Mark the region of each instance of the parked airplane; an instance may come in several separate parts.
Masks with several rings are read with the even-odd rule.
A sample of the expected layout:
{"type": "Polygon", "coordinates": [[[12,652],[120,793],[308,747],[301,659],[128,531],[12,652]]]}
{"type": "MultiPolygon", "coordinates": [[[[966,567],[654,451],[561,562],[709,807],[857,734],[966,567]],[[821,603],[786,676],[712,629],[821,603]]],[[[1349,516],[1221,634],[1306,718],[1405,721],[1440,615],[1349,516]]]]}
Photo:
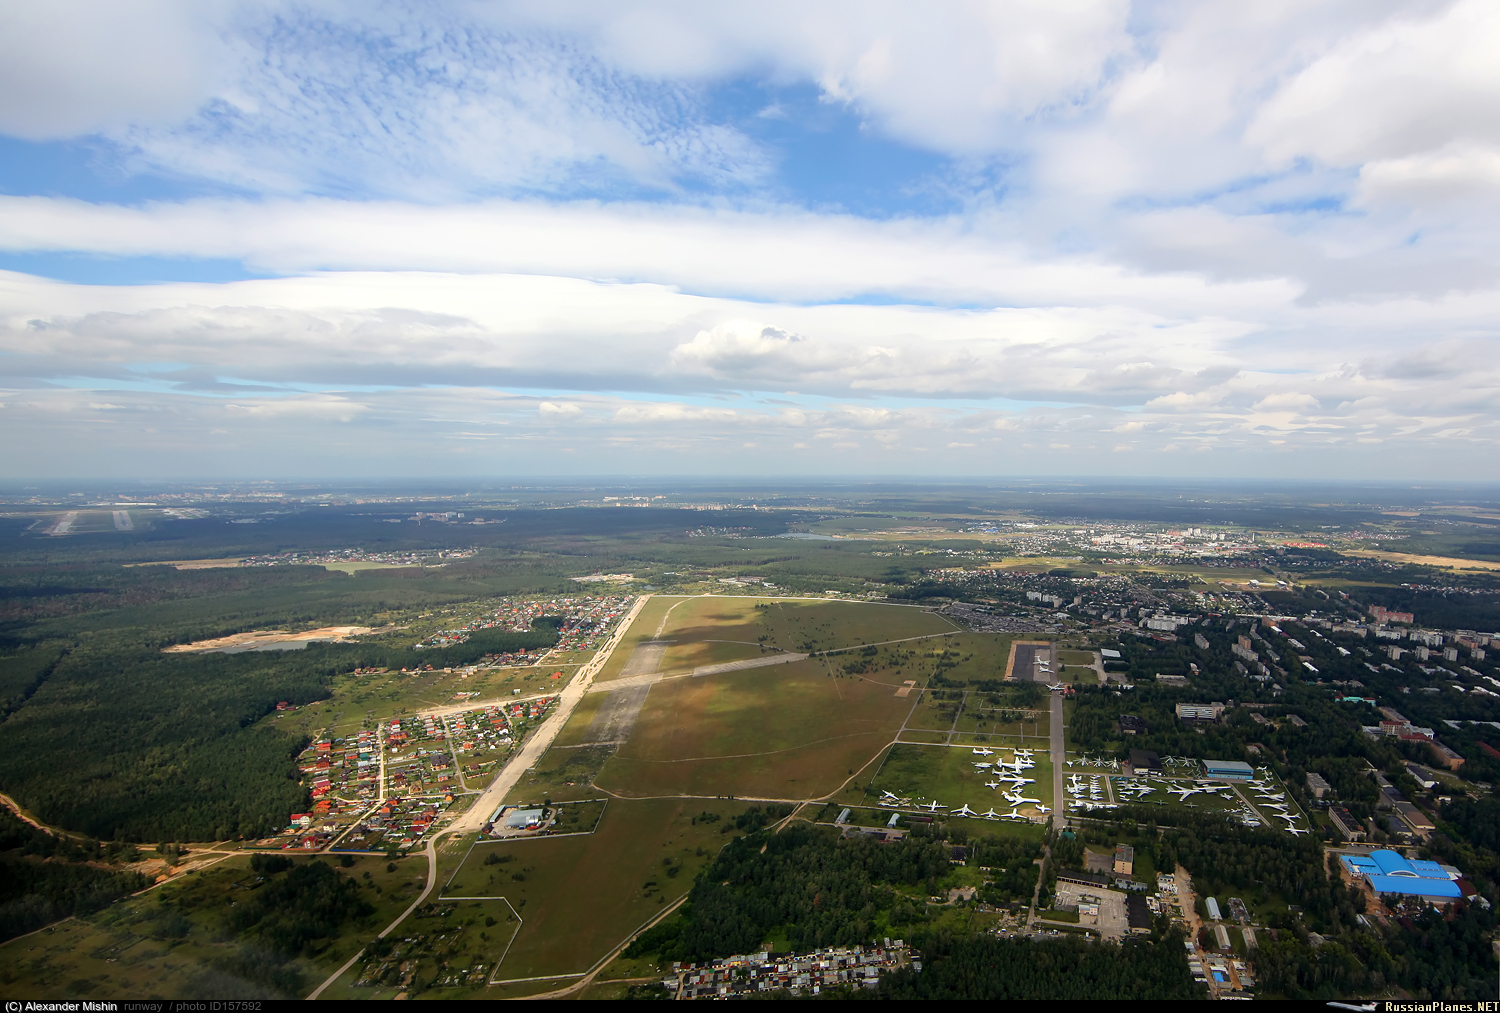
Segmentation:
{"type": "Polygon", "coordinates": [[[931,812],[936,812],[940,809],[947,809],[948,807],[937,803],[934,801],[932,802],[919,805],[918,808],[923,808],[927,809],[931,812]]]}
{"type": "Polygon", "coordinates": [[[966,802],[960,809],[953,811],[952,815],[969,816],[979,815],[971,810],[966,802]]]}
{"type": "Polygon", "coordinates": [[[987,756],[993,755],[993,751],[987,748],[979,747],[971,749],[972,755],[987,756]]]}
{"type": "Polygon", "coordinates": [[[991,819],[998,819],[1000,815],[992,807],[984,813],[980,814],[982,818],[991,819]]]}
{"type": "Polygon", "coordinates": [[[1001,786],[1001,782],[997,781],[993,781],[989,782],[986,782],[984,786],[993,790],[997,789],[1001,786]]]}
{"type": "Polygon", "coordinates": [[[1300,835],[1307,834],[1309,831],[1305,829],[1293,827],[1287,827],[1286,829],[1288,833],[1295,835],[1300,835]]]}

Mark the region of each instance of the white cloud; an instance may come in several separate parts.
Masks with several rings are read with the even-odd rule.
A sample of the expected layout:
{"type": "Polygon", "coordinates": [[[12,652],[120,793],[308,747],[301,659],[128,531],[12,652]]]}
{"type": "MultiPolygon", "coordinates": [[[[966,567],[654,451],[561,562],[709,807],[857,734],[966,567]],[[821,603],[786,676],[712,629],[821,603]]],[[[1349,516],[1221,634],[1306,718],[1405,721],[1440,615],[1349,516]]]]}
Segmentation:
{"type": "Polygon", "coordinates": [[[77,286],[0,273],[0,348],[17,394],[5,410],[21,431],[47,417],[97,439],[108,419],[134,413],[160,431],[288,441],[299,425],[333,443],[378,430],[401,440],[566,449],[586,468],[592,442],[617,441],[630,453],[758,454],[774,468],[790,448],[844,445],[838,461],[972,462],[990,451],[1080,471],[1114,453],[1194,449],[1247,460],[1273,446],[1320,462],[1361,440],[1425,469],[1492,447],[1500,414],[1500,231],[1500,76],[1494,6],[1475,2],[1127,6],[1122,2],[960,4],[922,10],[899,4],[345,4],[142,5],[131,14],[70,0],[20,11],[0,45],[0,131],[38,139],[103,131],[147,165],[242,186],[262,196],[108,207],[49,197],[0,197],[0,250],[117,257],[222,258],[283,277],[221,285],[77,286]],[[807,90],[858,116],[862,132],[952,156],[939,181],[959,208],[944,216],[871,218],[793,205],[775,160],[717,101],[721,87],[807,90]],[[734,399],[731,394],[799,390],[797,405],[734,399]],[[675,204],[613,198],[645,192],[671,196],[675,204]],[[50,382],[95,389],[91,398],[43,387],[50,382]]]}
{"type": "Polygon", "coordinates": [[[158,127],[182,121],[223,84],[225,62],[235,49],[224,37],[228,4],[217,0],[145,0],[128,4],[78,0],[49,0],[45,3],[7,4],[0,39],[0,132],[34,140],[49,140],[138,125],[158,127]]]}
{"type": "Polygon", "coordinates": [[[1462,0],[1458,3],[1415,5],[1370,27],[1352,33],[1290,79],[1260,109],[1246,136],[1276,162],[1308,156],[1333,164],[1354,165],[1434,151],[1456,142],[1500,143],[1500,65],[1493,56],[1500,45],[1500,9],[1482,0],[1462,0]]]}

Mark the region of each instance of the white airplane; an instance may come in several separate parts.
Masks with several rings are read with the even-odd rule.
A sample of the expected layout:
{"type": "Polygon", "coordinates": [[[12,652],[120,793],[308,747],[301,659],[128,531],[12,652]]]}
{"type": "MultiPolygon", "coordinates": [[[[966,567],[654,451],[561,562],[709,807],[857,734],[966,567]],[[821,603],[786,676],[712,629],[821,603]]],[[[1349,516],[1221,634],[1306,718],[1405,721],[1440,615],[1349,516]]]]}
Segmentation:
{"type": "Polygon", "coordinates": [[[1029,821],[1030,818],[1020,813],[1018,809],[1013,809],[1010,813],[1000,814],[1000,818],[1005,819],[1012,819],[1025,820],[1029,821]]]}
{"type": "Polygon", "coordinates": [[[895,801],[900,798],[894,793],[887,790],[882,790],[882,796],[883,800],[888,800],[895,801]]]}
{"type": "Polygon", "coordinates": [[[1167,789],[1168,793],[1177,796],[1180,800],[1184,800],[1193,795],[1205,791],[1205,789],[1197,787],[1173,787],[1167,789]]]}
{"type": "Polygon", "coordinates": [[[1039,803],[1034,806],[1038,812],[1045,814],[1051,812],[1050,808],[1039,803]]]}
{"type": "Polygon", "coordinates": [[[937,803],[934,801],[932,802],[919,805],[918,808],[924,808],[934,813],[941,809],[947,809],[948,807],[937,803]]]}
{"type": "Polygon", "coordinates": [[[1307,834],[1309,830],[1293,827],[1287,827],[1286,831],[1294,835],[1300,835],[1307,834]]]}
{"type": "Polygon", "coordinates": [[[969,816],[974,816],[978,815],[965,803],[960,809],[953,811],[952,815],[969,816]]]}
{"type": "Polygon", "coordinates": [[[988,756],[993,755],[993,751],[987,748],[977,747],[971,750],[973,755],[984,756],[988,756]]]}
{"type": "Polygon", "coordinates": [[[1018,775],[1000,775],[995,779],[1002,783],[1008,783],[1018,787],[1035,783],[1035,779],[1025,778],[1018,775]]]}
{"type": "Polygon", "coordinates": [[[994,819],[998,819],[1000,815],[992,807],[984,813],[980,815],[984,818],[993,820],[994,819]]]}
{"type": "Polygon", "coordinates": [[[1066,760],[1065,762],[1067,767],[1071,768],[1075,761],[1071,760],[1066,760]]]}
{"type": "Polygon", "coordinates": [[[1022,796],[1018,793],[1013,794],[1007,793],[1003,795],[1005,800],[1015,806],[1022,804],[1032,804],[1038,806],[1042,805],[1041,800],[1022,796]]]}
{"type": "Polygon", "coordinates": [[[1054,692],[1062,691],[1066,689],[1066,684],[1056,683],[1048,685],[1049,691],[1054,692]]]}
{"type": "Polygon", "coordinates": [[[974,762],[972,765],[981,770],[992,768],[992,764],[988,762],[974,762]]]}

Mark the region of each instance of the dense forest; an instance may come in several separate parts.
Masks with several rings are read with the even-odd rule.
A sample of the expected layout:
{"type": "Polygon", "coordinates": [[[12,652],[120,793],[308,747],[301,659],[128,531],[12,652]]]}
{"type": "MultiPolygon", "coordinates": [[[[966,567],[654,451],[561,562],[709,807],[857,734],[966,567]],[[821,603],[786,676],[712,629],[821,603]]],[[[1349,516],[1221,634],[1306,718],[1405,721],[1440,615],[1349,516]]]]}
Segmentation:
{"type": "Polygon", "coordinates": [[[743,836],[727,846],[697,880],[681,913],[642,935],[630,950],[635,955],[656,954],[666,960],[697,960],[758,950],[763,942],[779,934],[794,951],[826,946],[863,943],[925,918],[925,897],[951,865],[947,845],[931,837],[912,835],[896,845],[877,844],[860,837],[846,839],[825,830],[794,824],[779,834],[743,836]],[[905,893],[891,887],[908,887],[905,893]]]}
{"type": "Polygon", "coordinates": [[[130,859],[136,856],[101,847],[98,842],[52,836],[19,820],[8,809],[0,808],[0,941],[21,935],[68,916],[86,914],[104,907],[121,896],[144,888],[148,881],[141,875],[124,869],[103,867],[103,862],[115,857],[130,859]]]}
{"type": "Polygon", "coordinates": [[[413,650],[409,639],[390,643],[314,644],[296,651],[164,655],[160,646],[180,641],[169,630],[99,631],[80,638],[64,651],[51,641],[10,653],[2,669],[25,682],[24,701],[0,725],[0,785],[48,823],[100,837],[145,841],[224,839],[268,834],[306,802],[292,759],[305,743],[256,724],[282,700],[299,705],[328,697],[333,675],[360,667],[456,666],[492,653],[549,647],[559,640],[555,630],[545,628],[530,632],[482,630],[463,643],[436,650],[413,650]]]}
{"type": "Polygon", "coordinates": [[[925,964],[920,972],[905,968],[883,976],[873,998],[905,1000],[1018,1000],[1023,1001],[1176,1000],[1205,998],[1204,990],[1193,982],[1179,933],[1156,942],[1130,941],[1123,945],[1094,943],[1073,939],[1034,941],[1026,938],[1004,939],[988,936],[952,938],[936,934],[919,939],[925,964]]]}
{"type": "Polygon", "coordinates": [[[207,999],[297,998],[311,986],[294,962],[298,958],[318,953],[351,925],[367,929],[374,909],[362,896],[358,881],[319,860],[299,864],[281,855],[256,855],[252,859],[248,896],[224,909],[218,902],[218,894],[202,881],[187,884],[176,892],[159,891],[137,930],[166,941],[183,939],[194,929],[194,920],[204,921],[223,940],[230,941],[210,963],[198,970],[193,986],[195,997],[207,999]]]}

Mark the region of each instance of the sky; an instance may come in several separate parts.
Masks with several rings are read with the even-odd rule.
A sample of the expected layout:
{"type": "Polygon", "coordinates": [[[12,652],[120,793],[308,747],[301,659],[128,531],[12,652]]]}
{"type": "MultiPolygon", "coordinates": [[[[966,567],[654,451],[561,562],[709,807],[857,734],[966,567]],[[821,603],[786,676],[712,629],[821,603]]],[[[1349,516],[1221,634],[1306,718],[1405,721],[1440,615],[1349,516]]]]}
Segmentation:
{"type": "Polygon", "coordinates": [[[1014,0],[952,3],[294,2],[49,0],[0,13],[0,472],[15,478],[391,477],[588,475],[901,476],[1153,475],[1285,479],[1500,480],[1500,5],[1484,2],[1014,0]]]}

